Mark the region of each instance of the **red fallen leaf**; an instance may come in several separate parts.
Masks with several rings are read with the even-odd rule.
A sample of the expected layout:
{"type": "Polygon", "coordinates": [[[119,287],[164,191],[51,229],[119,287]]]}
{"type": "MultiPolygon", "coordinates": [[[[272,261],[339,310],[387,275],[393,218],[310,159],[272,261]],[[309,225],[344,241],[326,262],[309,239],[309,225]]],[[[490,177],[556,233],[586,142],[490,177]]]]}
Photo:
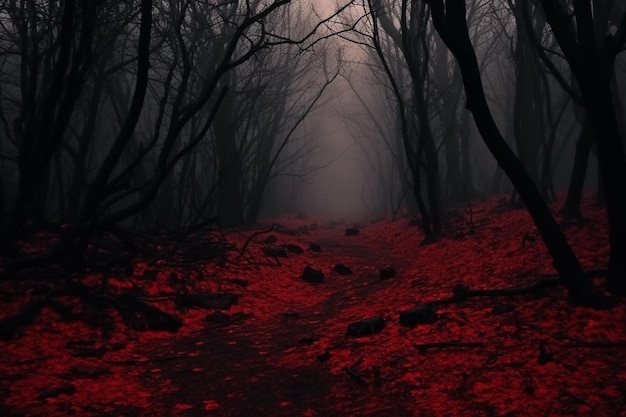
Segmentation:
{"type": "MultiPolygon", "coordinates": [[[[56,416],[89,414],[121,414],[126,406],[150,411],[150,415],[171,415],[175,410],[164,410],[165,404],[196,404],[202,392],[214,399],[204,404],[214,411],[196,411],[208,415],[229,415],[246,401],[264,410],[257,415],[271,415],[267,408],[291,401],[290,414],[314,417],[325,415],[512,415],[521,411],[529,415],[619,415],[626,372],[621,368],[626,359],[624,322],[626,305],[610,313],[570,307],[565,290],[557,287],[537,296],[472,300],[464,304],[451,304],[437,308],[442,320],[407,331],[397,321],[400,311],[437,299],[450,297],[450,288],[458,281],[473,289],[521,286],[553,272],[549,256],[540,241],[523,243],[525,234],[536,234],[525,210],[495,212],[490,201],[474,204],[475,235],[471,235],[462,219],[449,230],[465,232],[455,240],[453,233],[428,246],[418,247],[422,237],[416,228],[406,229],[406,221],[372,223],[364,227],[362,235],[348,247],[336,247],[334,238],[346,243],[341,234],[343,226],[292,239],[304,248],[310,239],[324,243],[325,252],[301,254],[279,268],[234,263],[197,265],[205,278],[202,282],[190,268],[159,265],[160,276],[156,281],[136,283],[158,308],[173,314],[176,310],[166,278],[175,271],[191,291],[210,292],[234,291],[241,296],[241,305],[232,305],[233,312],[253,315],[254,319],[224,330],[206,329],[203,310],[185,312],[185,325],[175,337],[164,332],[140,334],[113,330],[112,340],[126,342],[126,349],[105,354],[113,373],[94,380],[81,379],[77,392],[33,403],[40,388],[57,386],[72,364],[101,364],[101,358],[69,358],[70,352],[61,348],[68,340],[98,338],[98,332],[79,323],[62,323],[50,308],[16,341],[0,344],[0,368],[11,384],[0,382],[0,392],[8,392],[8,405],[16,414],[56,416]],[[306,264],[332,265],[343,261],[361,271],[345,280],[328,279],[326,285],[310,287],[296,278],[306,264]],[[377,339],[353,340],[344,338],[345,326],[356,319],[381,315],[389,325],[377,339]],[[414,346],[449,340],[479,340],[485,347],[479,351],[431,350],[419,355],[414,354],[414,346]],[[370,394],[357,391],[345,369],[361,355],[364,359],[356,370],[373,390],[370,394]],[[202,378],[193,378],[194,390],[166,379],[170,368],[197,377],[194,366],[204,368],[202,378]],[[402,266],[402,277],[381,283],[375,266],[390,263],[402,266]],[[536,362],[539,342],[546,338],[557,359],[542,366],[536,362]],[[492,313],[495,302],[516,304],[516,310],[497,316],[492,313]],[[300,389],[302,384],[308,384],[306,407],[289,396],[300,389]],[[319,341],[309,346],[294,346],[301,337],[319,333],[319,341]],[[179,336],[189,337],[200,353],[181,345],[179,336]],[[157,365],[164,371],[150,375],[152,383],[146,386],[146,374],[157,365]],[[242,287],[227,279],[236,275],[251,285],[242,287]],[[282,312],[297,311],[299,316],[284,320],[282,312]],[[255,396],[261,386],[271,394],[272,403],[266,395],[255,396]],[[210,383],[217,391],[199,390],[210,383]],[[182,359],[151,362],[169,356],[182,359]],[[325,351],[330,355],[324,362],[318,358],[325,351]],[[320,375],[331,376],[331,385],[320,375]],[[261,373],[261,377],[248,381],[252,375],[261,373]],[[190,361],[182,369],[179,361],[190,361]],[[320,384],[324,398],[315,388],[320,384]]],[[[584,268],[600,268],[607,263],[605,212],[588,205],[582,209],[594,219],[592,226],[567,226],[565,232],[584,268]]],[[[0,318],[18,310],[18,301],[9,301],[0,318]]],[[[248,246],[252,260],[261,258],[260,247],[248,246]]],[[[114,290],[136,282],[114,277],[119,283],[114,290]]],[[[100,276],[90,273],[87,284],[98,285],[100,276]]],[[[0,283],[0,294],[12,293],[5,283],[0,283]]],[[[145,264],[134,270],[137,277],[149,266],[145,264]]],[[[235,233],[232,240],[241,248],[245,235],[239,242],[235,233]]]]}
{"type": "Polygon", "coordinates": [[[202,402],[204,405],[203,410],[208,411],[216,410],[220,408],[220,407],[219,403],[213,400],[206,400],[202,402]]]}
{"type": "Polygon", "coordinates": [[[185,411],[194,408],[194,406],[190,404],[182,403],[178,403],[174,405],[174,410],[181,411],[185,411]]]}

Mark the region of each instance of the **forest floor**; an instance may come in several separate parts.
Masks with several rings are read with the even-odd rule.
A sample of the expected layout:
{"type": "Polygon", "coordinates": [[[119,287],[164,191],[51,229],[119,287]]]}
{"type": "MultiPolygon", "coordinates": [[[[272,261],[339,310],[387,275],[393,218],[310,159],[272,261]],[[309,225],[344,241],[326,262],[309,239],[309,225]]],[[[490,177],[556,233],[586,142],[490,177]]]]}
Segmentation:
{"type": "MultiPolygon", "coordinates": [[[[202,259],[202,246],[196,246],[193,258],[177,255],[175,242],[160,242],[161,259],[136,258],[130,270],[107,273],[105,286],[99,273],[79,278],[93,287],[113,294],[131,290],[149,304],[181,317],[184,325],[176,332],[129,330],[115,310],[108,311],[113,321],[106,332],[59,313],[68,309],[80,313],[85,307],[69,295],[60,294],[55,305],[44,305],[34,321],[0,344],[0,416],[391,416],[626,416],[626,303],[622,300],[608,312],[570,305],[565,288],[558,286],[519,296],[478,297],[436,306],[432,323],[406,327],[399,322],[400,314],[410,308],[450,297],[458,283],[472,290],[525,287],[555,273],[545,247],[525,210],[506,207],[496,197],[478,203],[447,213],[446,238],[422,247],[423,234],[405,217],[358,223],[359,235],[345,236],[348,220],[328,221],[303,217],[274,219],[278,226],[224,232],[221,238],[234,245],[219,259],[202,259]],[[236,294],[217,309],[190,308],[175,302],[181,294],[236,294]],[[377,317],[385,320],[372,322],[370,335],[355,338],[346,332],[350,323],[377,317]],[[301,277],[306,265],[324,272],[324,281],[313,285],[301,277]],[[283,245],[298,245],[304,252],[289,246],[287,257],[267,257],[262,250],[270,245],[277,250],[283,245]],[[392,266],[398,275],[381,281],[379,269],[392,266]],[[354,272],[346,276],[332,270],[340,262],[354,272]],[[321,252],[310,251],[310,243],[320,244],[321,252]],[[275,243],[262,243],[274,235],[275,243]]],[[[583,208],[586,220],[561,225],[586,270],[607,267],[607,229],[604,212],[588,201],[583,208]]],[[[37,294],[38,284],[21,280],[0,283],[0,320],[13,316],[37,294]]],[[[213,249],[207,236],[207,253],[213,249]]]]}

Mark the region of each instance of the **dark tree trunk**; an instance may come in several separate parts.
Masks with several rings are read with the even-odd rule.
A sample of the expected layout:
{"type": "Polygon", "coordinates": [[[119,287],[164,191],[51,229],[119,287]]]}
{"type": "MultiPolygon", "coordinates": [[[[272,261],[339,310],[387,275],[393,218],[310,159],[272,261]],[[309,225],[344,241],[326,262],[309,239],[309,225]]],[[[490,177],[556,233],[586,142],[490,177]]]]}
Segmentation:
{"type": "Polygon", "coordinates": [[[464,193],[464,198],[466,192],[468,198],[472,198],[478,195],[479,193],[475,187],[474,184],[472,172],[472,166],[470,150],[470,125],[469,112],[464,112],[461,118],[460,136],[461,162],[461,176],[464,193]]]}
{"type": "MultiPolygon", "coordinates": [[[[604,195],[609,221],[609,230],[610,252],[608,285],[613,291],[626,296],[626,193],[623,188],[626,177],[626,161],[614,109],[610,97],[610,92],[605,90],[603,94],[597,92],[597,101],[590,106],[594,108],[590,113],[594,129],[598,151],[599,173],[602,188],[598,190],[600,195],[604,195]]],[[[599,91],[592,87],[592,91],[599,91]]]]}
{"type": "MultiPolygon", "coordinates": [[[[234,113],[234,97],[226,97],[223,104],[220,108],[214,123],[214,129],[216,144],[217,155],[219,163],[219,206],[218,210],[219,216],[226,220],[230,225],[239,225],[244,223],[244,217],[242,195],[241,161],[239,151],[237,145],[237,135],[235,123],[233,119],[234,113]]],[[[229,74],[225,75],[226,80],[230,79],[229,74]]]]}
{"type": "Polygon", "coordinates": [[[445,179],[445,187],[442,191],[442,198],[455,204],[464,200],[461,156],[461,147],[459,138],[463,131],[457,120],[457,111],[460,100],[462,85],[458,76],[456,66],[452,78],[449,73],[448,50],[443,42],[438,39],[435,42],[435,52],[433,61],[437,75],[436,79],[437,91],[439,95],[440,114],[439,119],[445,157],[446,174],[445,179]]]}
{"type": "Polygon", "coordinates": [[[563,278],[572,300],[577,303],[599,307],[605,307],[608,303],[586,276],[579,262],[564,236],[545,201],[530,177],[503,138],[489,110],[483,88],[477,60],[468,34],[465,5],[464,1],[448,0],[444,6],[444,0],[431,0],[433,22],[437,31],[448,46],[459,62],[468,100],[467,106],[474,116],[477,126],[486,145],[510,179],[524,201],[553,259],[555,268],[563,278]]]}
{"type": "Polygon", "coordinates": [[[592,126],[597,147],[601,181],[604,188],[609,225],[610,255],[608,284],[613,291],[620,294],[626,294],[626,209],[626,194],[623,188],[623,182],[626,177],[626,158],[616,115],[611,88],[611,80],[613,75],[616,56],[621,52],[626,42],[626,16],[612,23],[615,30],[612,35],[607,32],[609,21],[600,19],[608,16],[607,4],[600,2],[593,2],[593,12],[591,3],[583,0],[572,0],[576,26],[572,25],[570,12],[563,9],[562,3],[557,0],[542,0],[541,3],[553,33],[577,81],[581,94],[583,103],[592,126]]]}
{"type": "Polygon", "coordinates": [[[592,145],[593,137],[593,132],[591,124],[588,117],[585,117],[582,128],[577,143],[567,197],[565,202],[561,210],[561,214],[566,217],[571,218],[581,217],[582,215],[580,208],[583,192],[585,179],[587,171],[588,160],[592,145]]]}
{"type": "MultiPolygon", "coordinates": [[[[33,217],[33,209],[37,207],[37,193],[41,191],[41,185],[49,167],[48,160],[53,156],[46,153],[46,149],[53,153],[56,149],[50,149],[52,128],[55,124],[54,115],[60,112],[59,105],[63,101],[65,78],[71,63],[73,40],[76,29],[75,17],[77,12],[76,2],[71,0],[66,2],[63,8],[58,38],[58,52],[54,67],[47,73],[41,75],[48,78],[49,88],[42,94],[43,100],[39,105],[33,100],[26,100],[20,114],[14,123],[14,128],[19,150],[17,161],[20,178],[14,205],[10,213],[6,229],[2,231],[3,246],[12,246],[20,231],[27,221],[33,217]]],[[[36,81],[40,69],[26,62],[28,54],[24,53],[22,64],[22,88],[26,89],[27,81],[33,77],[36,81]]],[[[29,39],[25,35],[21,40],[23,48],[39,49],[38,39],[29,39]],[[34,45],[27,45],[30,41],[34,45]]],[[[31,91],[24,91],[24,96],[32,99],[36,93],[36,85],[30,85],[31,91]]]]}
{"type": "MultiPolygon", "coordinates": [[[[440,171],[437,148],[435,144],[428,112],[428,105],[425,95],[427,88],[429,53],[426,40],[427,17],[425,8],[414,4],[410,8],[407,0],[402,0],[400,29],[396,28],[392,20],[378,1],[370,5],[374,18],[375,31],[378,31],[378,20],[383,29],[392,39],[402,52],[411,80],[416,136],[412,137],[408,133],[408,127],[403,125],[403,137],[405,153],[407,158],[413,179],[413,191],[422,219],[422,228],[426,236],[426,242],[435,241],[441,233],[440,171]],[[426,178],[426,200],[423,195],[421,180],[422,168],[426,178]]],[[[394,84],[394,91],[399,101],[403,100],[398,88],[394,84]]],[[[393,77],[387,64],[383,62],[389,77],[393,77]]],[[[380,57],[384,60],[380,45],[376,45],[380,57]]],[[[404,103],[398,103],[404,108],[404,103]]]]}
{"type": "MultiPolygon", "coordinates": [[[[517,1],[515,7],[515,12],[517,31],[517,37],[514,55],[514,60],[516,72],[516,81],[513,117],[514,135],[518,158],[537,186],[541,185],[539,168],[541,164],[537,162],[542,158],[541,149],[544,142],[545,106],[545,96],[548,92],[543,90],[540,75],[541,68],[536,54],[531,45],[529,31],[535,31],[535,26],[526,20],[531,17],[529,12],[524,12],[522,7],[529,7],[525,2],[517,1]]],[[[547,196],[547,189],[542,189],[543,194],[547,196]]],[[[539,32],[544,28],[538,27],[539,32]]]]}
{"type": "Polygon", "coordinates": [[[429,120],[427,106],[421,90],[416,92],[418,105],[419,133],[419,140],[422,146],[425,159],[423,166],[426,176],[426,186],[427,190],[429,219],[430,229],[427,238],[430,241],[437,240],[441,232],[440,174],[438,154],[434,141],[434,139],[429,120]]]}
{"type": "Polygon", "coordinates": [[[148,76],[150,64],[150,39],[152,31],[152,0],[141,0],[141,21],[139,33],[136,85],[129,111],[118,135],[90,187],[87,191],[79,216],[71,226],[66,231],[57,245],[57,250],[61,251],[70,250],[77,256],[81,256],[88,242],[99,215],[99,206],[105,196],[107,182],[118,163],[124,150],[130,139],[139,120],[148,86],[148,76]]]}

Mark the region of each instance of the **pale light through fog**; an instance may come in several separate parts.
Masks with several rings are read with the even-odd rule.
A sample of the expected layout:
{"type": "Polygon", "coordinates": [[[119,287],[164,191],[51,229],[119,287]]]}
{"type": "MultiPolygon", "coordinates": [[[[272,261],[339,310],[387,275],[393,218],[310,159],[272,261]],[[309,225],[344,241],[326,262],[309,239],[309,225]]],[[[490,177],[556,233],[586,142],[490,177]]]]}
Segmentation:
{"type": "MultiPolygon", "coordinates": [[[[359,217],[367,214],[368,210],[363,201],[363,190],[366,184],[365,172],[370,168],[365,163],[359,148],[346,127],[345,115],[353,111],[358,104],[354,94],[343,79],[339,77],[328,91],[326,104],[315,113],[309,124],[320,143],[319,151],[315,153],[315,160],[311,162],[312,166],[330,164],[312,175],[308,176],[303,183],[299,194],[298,207],[299,211],[308,214],[319,214],[332,217],[359,217]]],[[[334,11],[334,1],[320,0],[312,0],[314,9],[322,18],[334,11]]],[[[341,48],[344,56],[354,57],[358,52],[358,48],[347,42],[336,39],[331,42],[330,49],[341,48]]],[[[335,55],[331,53],[328,58],[334,60],[335,55]]],[[[333,62],[330,66],[335,67],[337,63],[333,62]]]]}

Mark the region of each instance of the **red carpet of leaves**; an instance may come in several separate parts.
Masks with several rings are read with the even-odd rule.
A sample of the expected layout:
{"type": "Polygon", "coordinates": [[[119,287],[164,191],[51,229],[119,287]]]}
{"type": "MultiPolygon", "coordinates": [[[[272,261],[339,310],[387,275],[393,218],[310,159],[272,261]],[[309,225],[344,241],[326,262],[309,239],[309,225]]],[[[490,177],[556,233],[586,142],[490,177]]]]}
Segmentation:
{"type": "MultiPolygon", "coordinates": [[[[437,308],[438,321],[408,329],[398,323],[399,312],[419,304],[451,296],[453,285],[462,283],[472,289],[526,286],[554,272],[545,248],[526,211],[500,207],[496,198],[473,204],[473,226],[467,207],[449,213],[446,237],[436,243],[420,247],[424,235],[404,217],[360,223],[360,235],[347,237],[343,233],[353,222],[300,218],[274,219],[280,225],[270,233],[259,234],[247,246],[244,254],[231,250],[225,260],[208,262],[170,259],[136,261],[133,277],[112,276],[109,285],[113,291],[138,285],[146,291],[151,305],[182,316],[184,324],[179,333],[130,331],[119,321],[109,339],[80,322],[65,322],[49,308],[13,340],[0,343],[0,416],[481,416],[626,416],[626,308],[623,300],[609,312],[569,305],[564,288],[554,288],[539,294],[511,297],[477,298],[437,308]],[[189,290],[237,293],[240,301],[227,311],[231,324],[208,323],[203,318],[214,311],[195,309],[179,312],[170,297],[172,272],[189,290]],[[349,323],[382,315],[387,325],[379,334],[357,339],[345,335],[349,323]],[[306,252],[277,260],[263,256],[261,241],[273,233],[278,244],[297,244],[306,252]],[[69,341],[91,340],[108,349],[98,358],[78,358],[66,346],[69,341]],[[322,284],[308,284],[300,278],[306,264],[324,271],[326,278],[322,284]],[[397,276],[381,282],[378,269],[389,265],[397,269],[397,276]],[[335,263],[344,263],[355,272],[347,277],[332,272],[335,263]],[[146,269],[158,270],[157,281],[147,282],[139,279],[146,269]],[[496,315],[492,307],[504,303],[515,305],[515,310],[496,315]],[[312,241],[321,245],[320,254],[307,249],[312,241]],[[420,345],[441,342],[448,344],[423,350],[420,345]],[[50,389],[74,387],[50,396],[50,389]],[[235,278],[249,282],[244,288],[235,278]]],[[[590,221],[564,224],[567,236],[585,269],[602,268],[607,265],[607,231],[604,212],[587,202],[583,211],[590,221]]],[[[226,238],[240,250],[254,230],[226,231],[226,238]]],[[[1,307],[0,319],[15,313],[27,300],[19,298],[1,307]]],[[[10,292],[14,283],[3,283],[0,291],[10,292]]]]}

